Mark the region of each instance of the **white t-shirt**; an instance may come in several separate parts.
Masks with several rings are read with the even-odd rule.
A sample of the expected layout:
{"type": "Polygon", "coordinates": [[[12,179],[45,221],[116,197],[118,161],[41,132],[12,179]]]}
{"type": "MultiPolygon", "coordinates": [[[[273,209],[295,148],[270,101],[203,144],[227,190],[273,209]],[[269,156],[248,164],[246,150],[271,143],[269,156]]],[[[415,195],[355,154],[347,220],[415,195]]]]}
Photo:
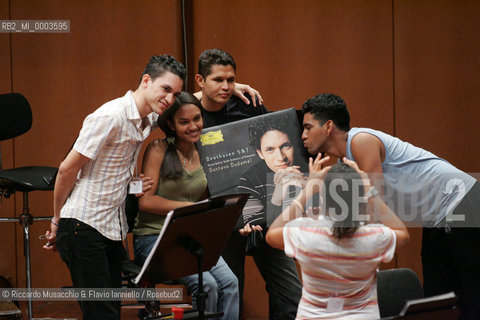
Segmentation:
{"type": "Polygon", "coordinates": [[[391,229],[380,224],[371,224],[359,227],[353,236],[339,240],[333,236],[331,229],[334,222],[322,216],[317,220],[310,218],[298,218],[286,224],[283,233],[286,255],[297,259],[301,267],[303,287],[302,296],[297,313],[297,319],[380,319],[377,299],[376,282],[376,270],[380,262],[386,262],[391,261],[394,255],[396,240],[395,233],[391,229]],[[328,303],[332,307],[335,300],[340,302],[340,306],[327,311],[328,303]]]}

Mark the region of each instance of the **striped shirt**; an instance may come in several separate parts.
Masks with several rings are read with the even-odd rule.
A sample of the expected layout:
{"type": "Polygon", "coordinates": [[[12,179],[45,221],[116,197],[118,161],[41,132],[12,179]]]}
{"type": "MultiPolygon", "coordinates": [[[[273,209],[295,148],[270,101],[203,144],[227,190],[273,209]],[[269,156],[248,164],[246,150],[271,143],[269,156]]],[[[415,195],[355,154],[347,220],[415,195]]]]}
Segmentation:
{"type": "Polygon", "coordinates": [[[339,240],[333,236],[331,230],[333,222],[326,218],[320,217],[319,221],[308,218],[298,218],[286,224],[283,233],[286,255],[295,258],[301,266],[303,287],[302,296],[297,313],[297,319],[380,319],[378,308],[376,286],[376,270],[380,262],[388,262],[393,258],[396,240],[395,233],[390,229],[380,224],[372,224],[360,227],[352,237],[339,240]],[[336,312],[327,312],[327,303],[333,297],[344,299],[343,309],[336,312]]]}
{"type": "Polygon", "coordinates": [[[60,214],[60,218],[75,218],[89,225],[94,228],[107,238],[113,240],[121,240],[126,236],[127,226],[125,212],[125,201],[128,183],[133,176],[139,152],[143,142],[156,124],[157,114],[152,113],[143,119],[143,125],[131,91],[124,96],[106,103],[94,112],[86,117],[78,138],[73,147],[76,151],[90,159],[80,171],[73,189],[62,209],[60,214]]]}

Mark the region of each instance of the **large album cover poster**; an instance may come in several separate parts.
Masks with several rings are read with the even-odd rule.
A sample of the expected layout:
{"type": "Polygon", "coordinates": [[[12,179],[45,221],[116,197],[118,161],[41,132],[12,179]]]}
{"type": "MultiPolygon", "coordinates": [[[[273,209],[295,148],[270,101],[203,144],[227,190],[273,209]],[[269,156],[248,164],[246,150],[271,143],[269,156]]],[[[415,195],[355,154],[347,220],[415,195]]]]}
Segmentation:
{"type": "Polygon", "coordinates": [[[210,195],[214,196],[231,193],[242,192],[250,193],[250,197],[243,212],[243,223],[270,225],[274,218],[281,212],[282,208],[289,203],[304,185],[308,168],[308,161],[301,137],[301,129],[295,108],[291,108],[239,121],[204,129],[197,145],[201,162],[207,178],[210,195]]]}

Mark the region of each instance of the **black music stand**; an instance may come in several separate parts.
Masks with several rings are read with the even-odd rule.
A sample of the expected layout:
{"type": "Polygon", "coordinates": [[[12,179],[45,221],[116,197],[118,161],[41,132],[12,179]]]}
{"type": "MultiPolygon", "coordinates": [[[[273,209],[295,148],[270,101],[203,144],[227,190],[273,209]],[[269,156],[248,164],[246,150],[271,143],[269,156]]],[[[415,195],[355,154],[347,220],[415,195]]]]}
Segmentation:
{"type": "Polygon", "coordinates": [[[185,319],[204,319],[218,317],[224,313],[205,314],[205,303],[206,295],[203,291],[203,280],[202,273],[211,269],[217,262],[230,236],[248,198],[249,194],[232,194],[209,198],[193,205],[176,209],[170,212],[166,217],[164,225],[158,238],[144,264],[139,274],[133,281],[136,285],[151,286],[155,284],[197,273],[199,278],[199,287],[197,297],[198,317],[196,312],[185,314],[185,319]]]}

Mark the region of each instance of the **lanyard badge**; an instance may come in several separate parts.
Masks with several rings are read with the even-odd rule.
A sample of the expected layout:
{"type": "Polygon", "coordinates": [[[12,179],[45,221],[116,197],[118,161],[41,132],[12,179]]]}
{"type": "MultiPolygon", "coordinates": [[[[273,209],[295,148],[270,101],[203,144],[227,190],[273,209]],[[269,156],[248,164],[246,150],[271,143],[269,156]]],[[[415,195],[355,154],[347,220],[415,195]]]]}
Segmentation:
{"type": "Polygon", "coordinates": [[[344,303],[344,299],[337,297],[330,297],[328,300],[327,305],[327,309],[325,310],[329,313],[335,312],[339,312],[343,310],[344,303]]]}
{"type": "Polygon", "coordinates": [[[142,193],[143,189],[143,183],[141,179],[138,175],[137,173],[136,166],[135,169],[135,174],[129,183],[128,192],[130,194],[138,194],[142,193]]]}

